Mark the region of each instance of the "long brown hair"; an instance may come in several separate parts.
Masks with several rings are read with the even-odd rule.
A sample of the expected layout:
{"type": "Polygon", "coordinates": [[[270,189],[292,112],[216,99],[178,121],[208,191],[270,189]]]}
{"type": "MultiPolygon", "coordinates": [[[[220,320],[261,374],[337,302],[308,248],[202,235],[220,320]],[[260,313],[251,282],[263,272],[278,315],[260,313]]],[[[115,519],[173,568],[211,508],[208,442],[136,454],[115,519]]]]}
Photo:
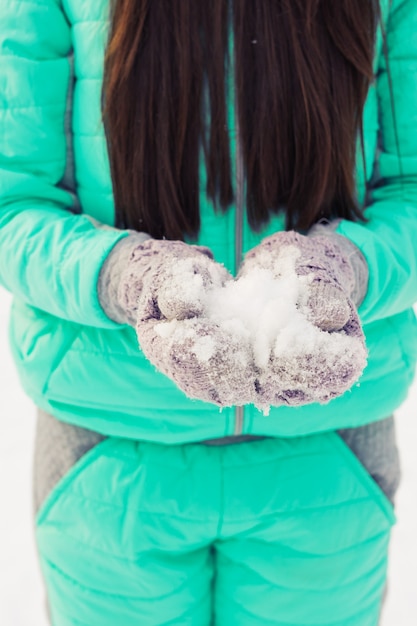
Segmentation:
{"type": "Polygon", "coordinates": [[[364,218],[355,196],[355,170],[356,142],[359,133],[364,161],[362,114],[369,87],[374,78],[373,67],[376,28],[380,17],[379,0],[232,0],[114,0],[103,84],[103,117],[108,146],[116,209],[116,222],[119,226],[143,230],[158,238],[178,239],[197,236],[200,226],[199,203],[200,183],[199,154],[203,150],[207,171],[207,193],[217,209],[225,211],[234,200],[227,114],[230,26],[233,30],[236,98],[246,183],[246,203],[249,222],[254,230],[260,229],[274,212],[285,211],[287,228],[306,230],[321,217],[364,218]]]}

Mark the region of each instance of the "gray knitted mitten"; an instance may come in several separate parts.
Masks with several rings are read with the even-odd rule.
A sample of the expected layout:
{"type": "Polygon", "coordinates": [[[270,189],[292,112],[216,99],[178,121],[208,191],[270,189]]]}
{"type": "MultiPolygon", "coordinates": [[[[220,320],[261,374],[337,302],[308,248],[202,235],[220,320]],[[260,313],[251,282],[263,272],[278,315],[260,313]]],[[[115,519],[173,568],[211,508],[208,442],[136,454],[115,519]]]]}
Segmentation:
{"type": "MultiPolygon", "coordinates": [[[[223,266],[215,263],[206,249],[192,247],[178,242],[171,242],[170,249],[164,248],[164,253],[156,267],[149,268],[143,279],[143,286],[138,302],[136,330],[140,345],[144,353],[153,364],[191,398],[199,399],[223,406],[250,402],[253,395],[255,373],[251,365],[251,349],[248,341],[243,341],[225,330],[205,315],[205,304],[208,292],[222,288],[232,277],[223,266]]],[[[141,266],[144,262],[144,251],[150,255],[160,253],[159,242],[152,243],[148,242],[138,250],[137,259],[141,266]]],[[[131,260],[135,263],[135,254],[131,260]]]]}
{"type": "Polygon", "coordinates": [[[98,281],[98,291],[100,303],[108,316],[118,322],[136,326],[139,296],[144,299],[160,312],[154,314],[169,319],[183,319],[197,316],[201,311],[203,297],[206,289],[211,285],[218,286],[231,277],[224,267],[214,262],[211,251],[206,247],[188,245],[180,241],[156,240],[142,233],[136,233],[122,239],[112,249],[101,269],[98,281]]]}
{"type": "Polygon", "coordinates": [[[327,402],[350,388],[360,375],[366,363],[366,352],[363,332],[352,296],[355,292],[355,273],[348,256],[343,253],[336,238],[325,235],[309,237],[291,231],[277,233],[265,239],[247,254],[240,270],[238,278],[246,275],[255,268],[267,269],[277,279],[281,278],[283,265],[289,257],[293,259],[295,273],[302,286],[297,306],[314,328],[305,338],[305,342],[280,353],[273,352],[270,357],[268,367],[260,371],[256,384],[257,390],[256,406],[299,405],[315,402],[327,402]]]}
{"type": "Polygon", "coordinates": [[[256,374],[253,366],[251,345],[246,339],[237,337],[206,317],[197,317],[180,321],[173,320],[169,322],[163,318],[158,320],[152,317],[152,311],[144,304],[136,329],[141,348],[150,361],[163,373],[174,381],[179,388],[190,398],[202,400],[221,406],[243,405],[253,402],[256,374]]]}
{"type": "Polygon", "coordinates": [[[116,244],[103,265],[98,282],[99,299],[103,308],[109,317],[121,323],[127,323],[135,327],[140,347],[148,359],[163,373],[173,380],[189,397],[204,400],[222,406],[247,403],[253,398],[254,373],[250,366],[251,349],[248,342],[241,341],[204,316],[204,305],[207,293],[211,289],[219,289],[232,278],[225,268],[213,260],[211,252],[207,248],[188,245],[178,241],[154,240],[137,233],[125,238],[116,244]]]}

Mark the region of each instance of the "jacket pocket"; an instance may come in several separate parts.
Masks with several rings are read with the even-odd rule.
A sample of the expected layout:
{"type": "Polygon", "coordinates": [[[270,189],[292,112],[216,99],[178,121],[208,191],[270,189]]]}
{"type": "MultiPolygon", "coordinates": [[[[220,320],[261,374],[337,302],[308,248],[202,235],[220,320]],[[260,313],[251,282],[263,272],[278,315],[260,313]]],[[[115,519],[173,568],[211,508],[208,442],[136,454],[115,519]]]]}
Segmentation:
{"type": "Polygon", "coordinates": [[[87,469],[99,452],[99,446],[108,439],[99,433],[62,422],[42,410],[38,409],[33,467],[33,496],[35,520],[37,526],[46,518],[48,512],[69,485],[75,476],[87,469]]]}

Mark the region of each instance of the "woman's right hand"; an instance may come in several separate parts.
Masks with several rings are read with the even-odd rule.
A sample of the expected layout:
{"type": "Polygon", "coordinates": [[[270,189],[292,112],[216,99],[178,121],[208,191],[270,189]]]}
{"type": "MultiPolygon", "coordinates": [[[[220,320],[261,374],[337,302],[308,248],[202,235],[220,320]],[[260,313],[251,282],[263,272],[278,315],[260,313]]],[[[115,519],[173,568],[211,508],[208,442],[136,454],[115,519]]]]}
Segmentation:
{"type": "Polygon", "coordinates": [[[224,267],[214,261],[211,252],[206,248],[187,245],[181,242],[173,242],[148,240],[131,257],[130,269],[126,273],[126,284],[133,284],[135,275],[140,274],[141,285],[135,326],[139,344],[145,355],[159,370],[171,379],[188,397],[205,401],[221,406],[228,406],[250,402],[253,396],[254,380],[250,345],[222,328],[205,315],[206,298],[209,290],[222,288],[232,277],[224,267]]]}
{"type": "Polygon", "coordinates": [[[251,402],[254,394],[255,374],[253,367],[250,344],[226,331],[205,315],[206,296],[210,290],[222,288],[232,277],[224,267],[214,261],[211,251],[206,247],[188,245],[182,242],[150,239],[144,241],[138,234],[126,238],[120,242],[106,263],[99,281],[100,299],[105,310],[112,313],[116,321],[128,323],[135,328],[141,350],[156,368],[170,378],[188,397],[205,401],[221,406],[241,405],[251,402]]]}

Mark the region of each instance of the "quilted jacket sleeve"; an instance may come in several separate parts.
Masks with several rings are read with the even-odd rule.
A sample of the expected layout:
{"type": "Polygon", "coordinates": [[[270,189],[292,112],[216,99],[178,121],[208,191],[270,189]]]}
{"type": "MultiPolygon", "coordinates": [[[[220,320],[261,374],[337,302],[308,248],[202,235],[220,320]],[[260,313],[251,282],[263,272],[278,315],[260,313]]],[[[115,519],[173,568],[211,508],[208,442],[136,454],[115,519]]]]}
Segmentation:
{"type": "Polygon", "coordinates": [[[393,0],[386,30],[388,50],[388,64],[391,73],[394,107],[398,136],[399,152],[397,147],[385,55],[381,53],[376,81],[380,131],[380,153],[371,191],[369,205],[365,212],[370,221],[366,224],[341,221],[337,229],[339,233],[349,238],[360,248],[369,265],[369,281],[367,294],[359,309],[359,313],[364,324],[408,310],[417,300],[417,4],[416,0],[393,0]]]}
{"type": "Polygon", "coordinates": [[[66,142],[64,128],[65,111],[70,72],[68,55],[71,49],[71,32],[58,0],[7,0],[0,3],[0,284],[28,303],[61,318],[93,326],[110,328],[119,326],[106,316],[99,303],[96,286],[100,268],[112,247],[124,236],[128,235],[127,231],[97,229],[87,217],[70,212],[73,201],[71,194],[58,186],[65,169],[66,142]]]}

